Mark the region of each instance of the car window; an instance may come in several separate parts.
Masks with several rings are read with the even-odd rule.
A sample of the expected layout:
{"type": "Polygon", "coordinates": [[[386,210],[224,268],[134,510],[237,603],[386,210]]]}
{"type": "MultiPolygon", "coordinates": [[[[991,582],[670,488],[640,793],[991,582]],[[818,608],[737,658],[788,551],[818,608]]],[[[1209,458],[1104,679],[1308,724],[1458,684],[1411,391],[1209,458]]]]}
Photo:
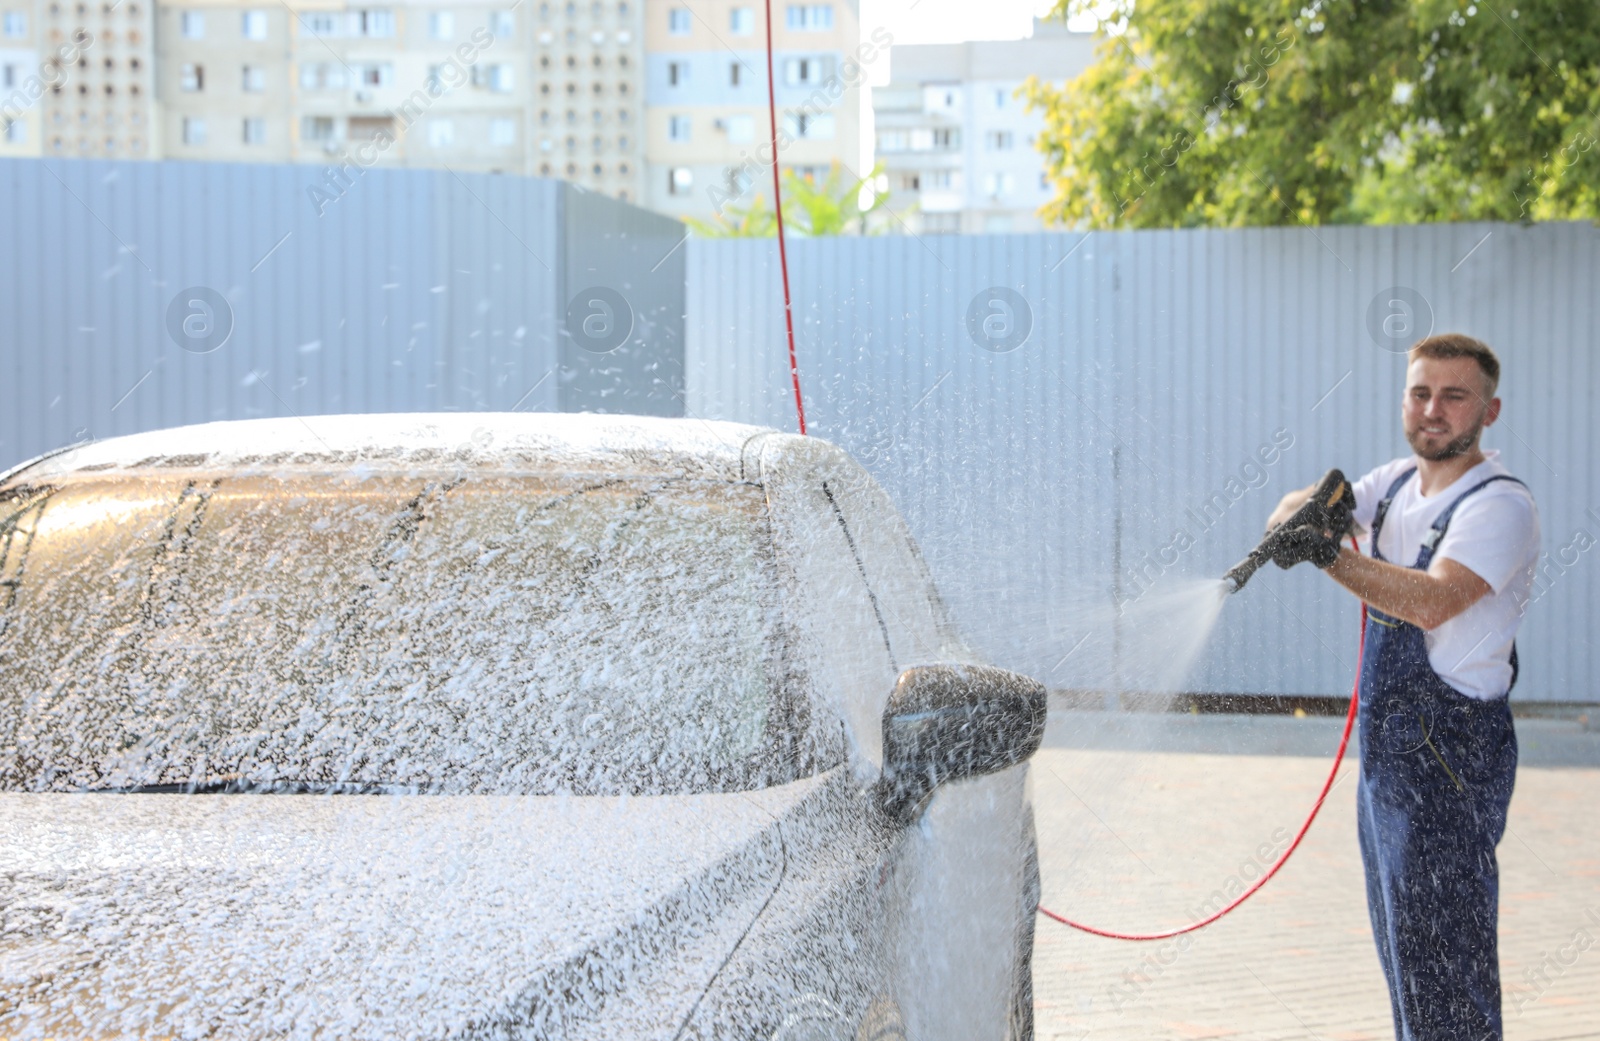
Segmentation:
{"type": "Polygon", "coordinates": [[[969,655],[954,633],[920,554],[915,549],[905,525],[886,493],[864,472],[842,469],[827,480],[827,491],[837,503],[883,623],[896,669],[918,664],[964,659],[969,655]]]}
{"type": "Polygon", "coordinates": [[[239,780],[461,792],[604,794],[736,790],[782,781],[806,766],[785,729],[782,612],[761,490],[728,482],[305,474],[211,477],[162,474],[131,480],[82,478],[0,500],[5,577],[0,656],[8,682],[0,706],[0,786],[16,790],[68,790],[239,780]]]}

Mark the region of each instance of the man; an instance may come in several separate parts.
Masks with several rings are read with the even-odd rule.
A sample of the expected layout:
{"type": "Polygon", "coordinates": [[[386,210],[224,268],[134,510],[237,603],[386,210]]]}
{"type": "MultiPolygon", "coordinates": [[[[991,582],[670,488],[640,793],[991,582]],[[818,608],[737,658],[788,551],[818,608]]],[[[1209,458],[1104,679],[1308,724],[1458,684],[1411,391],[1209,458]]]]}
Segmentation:
{"type": "MultiPolygon", "coordinates": [[[[1329,544],[1338,533],[1316,532],[1323,545],[1303,554],[1369,605],[1360,677],[1358,822],[1371,922],[1388,987],[1398,1041],[1501,1041],[1502,1027],[1497,945],[1498,876],[1495,849],[1503,833],[1518,753],[1507,696],[1516,678],[1515,637],[1532,584],[1540,546],[1539,520],[1531,494],[1478,441],[1500,414],[1498,359],[1487,345],[1461,334],[1424,338],[1410,349],[1402,410],[1403,429],[1414,455],[1382,465],[1354,484],[1355,523],[1365,531],[1365,554],[1329,544]]],[[[1310,488],[1286,495],[1268,523],[1279,525],[1310,496],[1310,488]]]]}

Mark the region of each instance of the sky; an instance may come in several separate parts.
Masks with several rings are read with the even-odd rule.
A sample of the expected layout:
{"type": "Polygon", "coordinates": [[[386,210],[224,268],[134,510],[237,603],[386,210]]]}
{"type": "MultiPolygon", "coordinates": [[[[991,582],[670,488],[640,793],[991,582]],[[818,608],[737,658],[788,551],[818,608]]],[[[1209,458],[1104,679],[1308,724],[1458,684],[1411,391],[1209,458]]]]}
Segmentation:
{"type": "MultiPolygon", "coordinates": [[[[897,44],[955,43],[973,40],[1019,39],[1030,35],[1033,16],[1047,14],[1054,6],[1053,0],[861,0],[860,9],[861,38],[866,41],[878,26],[888,29],[897,44]]],[[[887,83],[888,69],[880,64],[869,73],[869,83],[887,83]]]]}

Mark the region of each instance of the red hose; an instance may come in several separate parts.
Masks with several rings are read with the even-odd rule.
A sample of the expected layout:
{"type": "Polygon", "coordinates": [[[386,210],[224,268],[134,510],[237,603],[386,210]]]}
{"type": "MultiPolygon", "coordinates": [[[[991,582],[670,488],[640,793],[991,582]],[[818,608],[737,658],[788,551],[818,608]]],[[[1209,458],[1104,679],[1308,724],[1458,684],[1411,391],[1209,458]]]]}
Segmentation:
{"type": "Polygon", "coordinates": [[[775,210],[787,334],[788,354],[800,435],[806,435],[806,424],[796,356],[790,285],[787,267],[786,247],[783,220],[778,155],[772,33],[772,0],[766,0],[766,57],[769,88],[769,122],[772,152],[772,168],[775,210]]]}
{"type": "Polygon", "coordinates": [[[1079,923],[1040,905],[1036,910],[1050,919],[1084,932],[1108,938],[1131,941],[1149,941],[1165,939],[1197,930],[1220,919],[1238,907],[1266,884],[1290,858],[1315,820],[1334,782],[1349,741],[1358,712],[1361,656],[1364,652],[1364,639],[1367,622],[1367,607],[1363,601],[1361,611],[1361,632],[1357,671],[1342,737],[1329,774],[1310,811],[1287,850],[1270,867],[1266,872],[1238,897],[1210,916],[1187,925],[1152,933],[1123,933],[1079,923]]]}

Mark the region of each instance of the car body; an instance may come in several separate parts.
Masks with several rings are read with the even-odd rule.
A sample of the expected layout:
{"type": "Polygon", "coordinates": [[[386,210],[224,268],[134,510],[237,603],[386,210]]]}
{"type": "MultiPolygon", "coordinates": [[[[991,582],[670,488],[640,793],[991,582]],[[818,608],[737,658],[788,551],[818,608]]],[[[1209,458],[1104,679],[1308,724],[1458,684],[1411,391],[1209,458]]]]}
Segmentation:
{"type": "Polygon", "coordinates": [[[828,442],[727,423],[583,415],[414,414],[227,421],[79,445],[15,469],[0,481],[0,828],[0,1037],[579,1038],[994,1038],[1031,1036],[1031,937],[1037,882],[1024,771],[1043,729],[1043,687],[975,661],[956,636],[908,530],[877,483],[828,442]]]}

